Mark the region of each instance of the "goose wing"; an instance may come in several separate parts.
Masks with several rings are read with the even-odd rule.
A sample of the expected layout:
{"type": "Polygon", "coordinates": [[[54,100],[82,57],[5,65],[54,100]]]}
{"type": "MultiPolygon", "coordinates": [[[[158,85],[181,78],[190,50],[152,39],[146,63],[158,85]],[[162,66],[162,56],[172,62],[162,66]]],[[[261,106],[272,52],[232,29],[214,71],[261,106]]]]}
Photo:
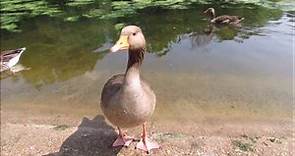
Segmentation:
{"type": "Polygon", "coordinates": [[[102,107],[107,107],[107,105],[109,102],[109,101],[120,89],[121,88],[124,81],[124,74],[117,74],[119,75],[115,75],[110,78],[105,84],[102,91],[101,96],[101,103],[102,107]]]}
{"type": "Polygon", "coordinates": [[[238,21],[240,22],[243,18],[242,18],[238,16],[233,16],[225,15],[221,15],[223,16],[219,16],[213,19],[212,22],[217,23],[223,24],[227,24],[234,23],[238,21]]]}

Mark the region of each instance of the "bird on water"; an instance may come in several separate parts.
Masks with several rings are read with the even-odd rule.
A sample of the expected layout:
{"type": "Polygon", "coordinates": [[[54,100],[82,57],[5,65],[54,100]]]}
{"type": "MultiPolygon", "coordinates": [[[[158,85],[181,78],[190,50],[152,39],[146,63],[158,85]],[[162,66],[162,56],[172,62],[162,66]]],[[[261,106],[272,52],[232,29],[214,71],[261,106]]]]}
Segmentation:
{"type": "Polygon", "coordinates": [[[213,8],[209,8],[202,13],[207,14],[209,15],[211,19],[210,22],[212,23],[219,24],[223,24],[236,25],[241,24],[239,23],[245,19],[242,17],[229,15],[225,15],[217,16],[216,18],[215,9],[213,8]]]}
{"type": "Polygon", "coordinates": [[[1,72],[6,70],[10,70],[13,74],[14,72],[14,70],[13,72],[12,67],[16,65],[19,61],[20,58],[22,54],[26,49],[27,48],[18,48],[20,49],[8,50],[1,52],[0,58],[1,72]]]}

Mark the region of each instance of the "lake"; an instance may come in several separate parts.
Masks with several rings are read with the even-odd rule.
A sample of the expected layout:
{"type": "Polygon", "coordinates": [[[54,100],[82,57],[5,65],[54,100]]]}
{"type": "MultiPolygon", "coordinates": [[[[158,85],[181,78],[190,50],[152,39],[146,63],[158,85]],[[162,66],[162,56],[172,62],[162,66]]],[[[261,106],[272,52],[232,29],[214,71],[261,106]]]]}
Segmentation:
{"type": "MultiPolygon", "coordinates": [[[[19,32],[12,32],[5,30],[1,30],[1,50],[23,47],[27,48],[20,61],[23,66],[30,68],[30,70],[20,72],[15,75],[1,74],[1,103],[2,111],[11,110],[21,110],[27,113],[25,117],[35,113],[46,114],[64,114],[81,118],[86,115],[93,116],[100,113],[100,96],[103,85],[112,75],[124,72],[126,67],[127,53],[108,54],[107,49],[117,41],[121,25],[135,24],[141,27],[147,41],[147,52],[141,71],[142,75],[153,88],[157,97],[157,104],[154,118],[167,121],[172,120],[180,121],[189,120],[205,122],[211,118],[247,120],[251,119],[256,120],[264,119],[271,120],[292,120],[292,73],[294,45],[294,12],[254,5],[242,5],[236,4],[223,7],[218,5],[200,4],[195,4],[186,9],[157,9],[150,7],[129,15],[110,19],[80,18],[74,21],[45,15],[26,18],[19,21],[19,32]],[[214,6],[218,15],[226,14],[246,17],[241,27],[223,26],[213,26],[208,24],[208,18],[202,14],[205,9],[214,6]]],[[[65,10],[72,13],[76,10],[65,10]]]]}

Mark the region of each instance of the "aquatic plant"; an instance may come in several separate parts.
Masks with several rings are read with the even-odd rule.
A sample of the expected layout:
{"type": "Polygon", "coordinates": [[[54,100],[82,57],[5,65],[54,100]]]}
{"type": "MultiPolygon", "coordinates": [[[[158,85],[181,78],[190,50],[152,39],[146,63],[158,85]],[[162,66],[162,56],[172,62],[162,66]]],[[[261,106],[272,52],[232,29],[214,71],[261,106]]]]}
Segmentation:
{"type": "Polygon", "coordinates": [[[33,0],[35,1],[29,0],[2,0],[1,2],[0,0],[1,10],[1,29],[4,29],[10,31],[19,31],[17,24],[19,21],[27,17],[32,17],[40,15],[54,16],[61,12],[60,10],[53,6],[51,8],[46,1],[40,0],[33,0]]]}
{"type": "Polygon", "coordinates": [[[229,7],[232,5],[241,4],[249,7],[262,6],[268,8],[278,8],[285,11],[294,11],[295,6],[295,2],[291,0],[231,0],[227,1],[221,0],[216,1],[210,0],[139,0],[120,1],[104,0],[65,0],[61,1],[53,0],[3,0],[0,2],[1,6],[1,29],[9,31],[20,31],[18,26],[20,21],[27,18],[31,18],[37,16],[48,16],[53,17],[62,18],[66,21],[71,21],[73,22],[78,20],[81,18],[87,18],[110,19],[129,16],[138,13],[140,10],[152,8],[171,9],[187,9],[192,7],[196,4],[217,4],[221,7],[229,7]],[[247,4],[255,4],[254,6],[247,4]]]}
{"type": "Polygon", "coordinates": [[[93,3],[93,0],[71,0],[66,4],[69,6],[76,6],[85,5],[93,3]]]}

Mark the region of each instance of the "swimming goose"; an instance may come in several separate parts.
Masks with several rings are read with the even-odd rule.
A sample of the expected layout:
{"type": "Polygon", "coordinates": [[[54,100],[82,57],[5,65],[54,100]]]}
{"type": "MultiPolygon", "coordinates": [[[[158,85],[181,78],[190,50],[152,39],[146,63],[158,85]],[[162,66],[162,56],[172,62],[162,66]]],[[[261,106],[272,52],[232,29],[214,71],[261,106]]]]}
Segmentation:
{"type": "Polygon", "coordinates": [[[238,25],[243,19],[244,21],[244,18],[237,16],[224,15],[218,16],[216,17],[215,13],[215,9],[213,8],[208,8],[207,10],[202,13],[207,14],[209,14],[211,18],[210,22],[213,23],[219,24],[223,24],[238,25]]]}
{"type": "Polygon", "coordinates": [[[124,27],[121,31],[120,38],[116,43],[110,50],[111,52],[115,52],[124,50],[128,50],[128,59],[127,68],[124,74],[120,74],[112,76],[106,83],[103,88],[101,96],[101,107],[103,112],[107,118],[113,125],[117,126],[119,133],[118,137],[113,144],[114,147],[119,146],[128,146],[134,139],[128,136],[122,132],[121,128],[129,128],[141,125],[143,129],[141,138],[139,142],[136,146],[136,148],[149,152],[152,149],[160,148],[158,144],[147,137],[146,122],[152,115],[155,109],[156,99],[155,95],[153,91],[145,81],[141,79],[140,74],[140,67],[144,58],[145,48],[145,39],[143,34],[140,28],[133,25],[124,27]]]}
{"type": "Polygon", "coordinates": [[[0,59],[1,68],[1,72],[9,69],[13,74],[14,72],[11,68],[17,64],[20,58],[20,57],[22,54],[26,49],[27,48],[21,48],[13,50],[8,50],[1,52],[0,59]]]}

